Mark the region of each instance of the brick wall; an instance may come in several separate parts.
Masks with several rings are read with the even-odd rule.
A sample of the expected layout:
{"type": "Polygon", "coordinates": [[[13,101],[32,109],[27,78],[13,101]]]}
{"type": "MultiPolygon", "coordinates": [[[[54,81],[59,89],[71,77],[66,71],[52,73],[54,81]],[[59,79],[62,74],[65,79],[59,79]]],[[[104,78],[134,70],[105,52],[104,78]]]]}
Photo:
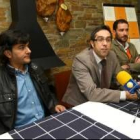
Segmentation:
{"type": "Polygon", "coordinates": [[[138,0],[138,5],[137,14],[139,25],[139,30],[140,28],[140,0],[138,0]]]}
{"type": "MultiPolygon", "coordinates": [[[[50,17],[48,22],[46,23],[42,18],[38,16],[37,19],[41,27],[53,48],[55,52],[66,64],[66,66],[55,68],[52,69],[48,71],[50,76],[61,71],[63,71],[71,69],[71,67],[74,56],[86,47],[86,43],[92,30],[98,25],[103,24],[103,16],[102,3],[113,3],[128,4],[132,4],[136,6],[136,10],[139,18],[140,16],[140,9],[138,6],[140,3],[138,5],[138,0],[65,0],[65,2],[71,12],[71,13],[73,17],[70,30],[63,36],[60,36],[59,32],[57,29],[55,21],[55,14],[56,12],[50,17]]],[[[11,15],[10,4],[10,0],[0,0],[0,32],[7,29],[11,23],[11,15]]]]}

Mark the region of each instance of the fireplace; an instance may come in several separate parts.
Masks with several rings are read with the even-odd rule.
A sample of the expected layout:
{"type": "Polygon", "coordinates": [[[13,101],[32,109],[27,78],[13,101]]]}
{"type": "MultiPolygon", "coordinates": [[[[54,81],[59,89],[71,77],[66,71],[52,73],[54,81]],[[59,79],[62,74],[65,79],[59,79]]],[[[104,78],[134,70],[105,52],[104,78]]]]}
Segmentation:
{"type": "Polygon", "coordinates": [[[32,53],[31,52],[31,57],[32,61],[37,63],[37,64],[41,66],[45,69],[49,69],[55,67],[63,66],[65,65],[63,61],[59,59],[60,58],[56,55],[51,46],[45,35],[37,21],[37,16],[36,5],[35,0],[10,0],[11,6],[12,22],[9,28],[10,29],[14,28],[15,29],[19,29],[25,31],[29,33],[31,37],[31,41],[30,46],[32,53]]]}

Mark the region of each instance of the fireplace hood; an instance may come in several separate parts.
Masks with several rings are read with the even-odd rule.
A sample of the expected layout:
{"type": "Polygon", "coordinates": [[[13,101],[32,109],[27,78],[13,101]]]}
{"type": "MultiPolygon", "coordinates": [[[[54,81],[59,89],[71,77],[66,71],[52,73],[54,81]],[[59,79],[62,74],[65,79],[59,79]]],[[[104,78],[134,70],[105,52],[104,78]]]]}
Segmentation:
{"type": "Polygon", "coordinates": [[[50,44],[40,26],[37,21],[37,16],[36,5],[35,0],[10,0],[11,6],[12,22],[9,28],[10,29],[19,29],[25,31],[29,33],[31,38],[30,46],[32,53],[31,52],[31,57],[32,61],[43,67],[44,69],[48,69],[65,65],[63,61],[61,61],[57,55],[54,52],[50,44]]]}

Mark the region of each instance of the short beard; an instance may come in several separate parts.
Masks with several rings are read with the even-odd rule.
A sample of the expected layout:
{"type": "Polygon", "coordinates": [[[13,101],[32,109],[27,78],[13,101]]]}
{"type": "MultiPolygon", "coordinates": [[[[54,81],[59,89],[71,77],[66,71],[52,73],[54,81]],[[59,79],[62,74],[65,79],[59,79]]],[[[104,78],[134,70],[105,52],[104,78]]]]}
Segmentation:
{"type": "Polygon", "coordinates": [[[116,38],[120,43],[125,44],[123,43],[127,42],[128,38],[128,35],[126,41],[124,41],[120,38],[117,38],[116,36],[116,38]]]}

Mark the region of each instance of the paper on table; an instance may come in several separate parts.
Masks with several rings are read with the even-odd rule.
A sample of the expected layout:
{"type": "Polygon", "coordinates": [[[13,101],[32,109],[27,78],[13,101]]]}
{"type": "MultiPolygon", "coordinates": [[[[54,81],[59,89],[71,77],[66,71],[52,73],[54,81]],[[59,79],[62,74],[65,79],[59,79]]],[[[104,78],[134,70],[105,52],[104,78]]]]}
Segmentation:
{"type": "Polygon", "coordinates": [[[139,139],[140,137],[140,118],[137,118],[135,123],[133,123],[133,121],[135,117],[134,115],[129,114],[117,109],[102,103],[94,102],[86,102],[86,103],[79,105],[73,108],[74,109],[95,120],[117,131],[131,138],[135,139],[139,139]]]}
{"type": "Polygon", "coordinates": [[[0,134],[0,139],[13,139],[9,133],[5,133],[1,135],[0,134]]]}

